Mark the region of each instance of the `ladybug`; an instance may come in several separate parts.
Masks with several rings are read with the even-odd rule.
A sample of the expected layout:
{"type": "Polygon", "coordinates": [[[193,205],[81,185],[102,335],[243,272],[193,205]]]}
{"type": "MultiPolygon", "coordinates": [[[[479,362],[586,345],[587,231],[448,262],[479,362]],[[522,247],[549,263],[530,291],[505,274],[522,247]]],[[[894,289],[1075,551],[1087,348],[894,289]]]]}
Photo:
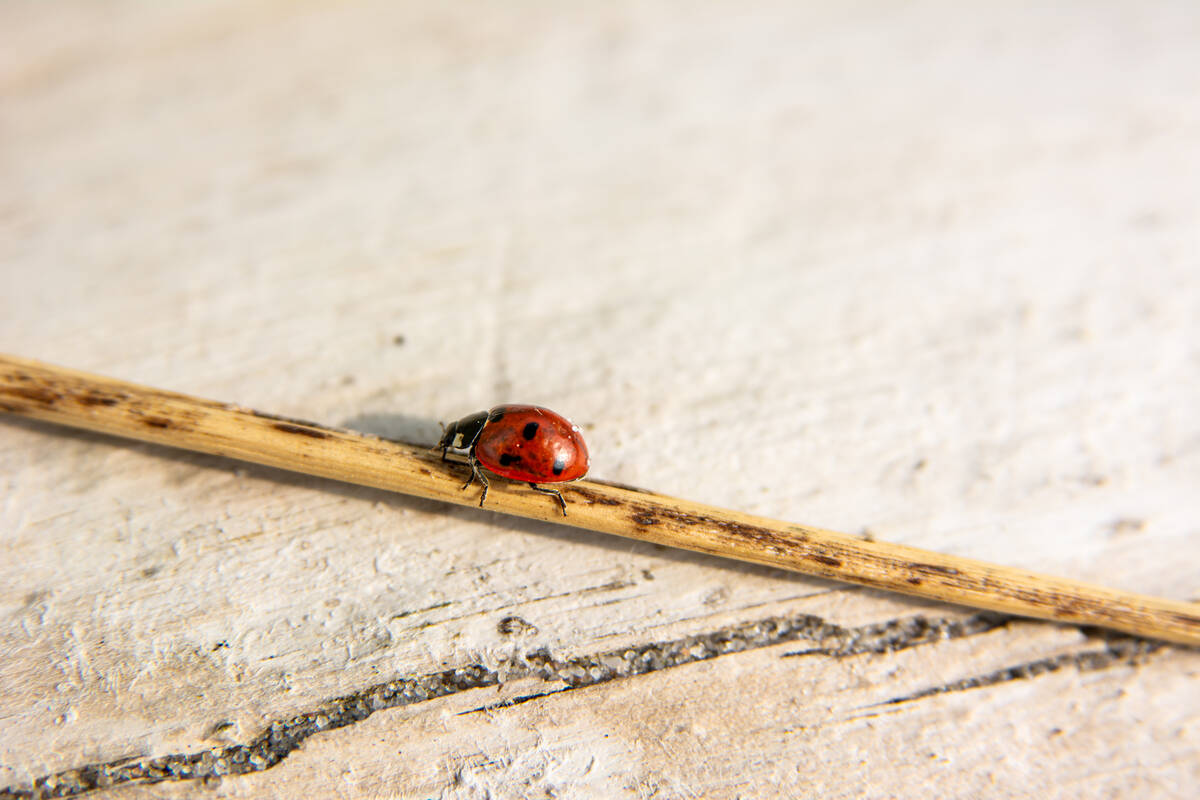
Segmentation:
{"type": "Polygon", "coordinates": [[[579,428],[564,417],[548,409],[530,405],[502,405],[463,418],[446,426],[439,444],[444,462],[448,449],[464,450],[473,473],[463,487],[464,491],[477,477],[482,485],[480,507],[484,504],[490,486],[484,470],[508,479],[527,482],[535,491],[556,497],[565,517],[566,504],[559,491],[537,485],[583,479],[589,467],[588,451],[579,428]]]}

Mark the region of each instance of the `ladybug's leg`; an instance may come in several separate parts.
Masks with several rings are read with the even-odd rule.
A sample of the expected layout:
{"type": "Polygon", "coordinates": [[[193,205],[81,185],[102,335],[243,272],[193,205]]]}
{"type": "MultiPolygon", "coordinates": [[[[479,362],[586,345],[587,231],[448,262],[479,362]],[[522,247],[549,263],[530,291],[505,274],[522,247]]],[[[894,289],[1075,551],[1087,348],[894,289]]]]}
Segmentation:
{"type": "Polygon", "coordinates": [[[534,490],[540,493],[551,495],[555,497],[560,505],[562,510],[563,516],[567,516],[566,504],[560,492],[556,490],[543,487],[539,487],[536,483],[529,482],[529,486],[534,490]]]}
{"type": "Polygon", "coordinates": [[[480,482],[482,486],[482,491],[479,504],[482,507],[488,493],[489,483],[484,473],[480,468],[479,463],[472,453],[469,457],[469,462],[472,469],[472,474],[461,489],[466,489],[476,477],[480,482]]]}

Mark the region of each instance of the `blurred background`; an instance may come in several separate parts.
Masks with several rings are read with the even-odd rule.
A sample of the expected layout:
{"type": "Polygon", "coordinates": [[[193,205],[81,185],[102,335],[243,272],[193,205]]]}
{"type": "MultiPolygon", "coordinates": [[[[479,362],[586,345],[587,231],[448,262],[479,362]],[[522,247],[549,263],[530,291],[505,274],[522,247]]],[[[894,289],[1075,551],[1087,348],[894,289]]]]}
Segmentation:
{"type": "MultiPolygon", "coordinates": [[[[433,444],[438,424],[505,401],[546,404],[585,427],[594,475],[717,505],[1182,599],[1200,596],[1200,61],[1200,12],[1194,2],[951,3],[639,2],[599,3],[61,2],[0,4],[0,350],[295,417],[433,444]]],[[[14,620],[35,609],[39,623],[9,637],[14,696],[0,783],[91,760],[198,748],[213,721],[181,699],[201,692],[242,741],[271,719],[383,677],[466,662],[499,647],[494,618],[534,598],[630,576],[631,585],[601,612],[568,596],[536,621],[536,644],[562,652],[803,609],[849,625],[914,606],[853,589],[815,611],[796,598],[829,590],[822,582],[411,500],[5,419],[0,424],[5,559],[0,594],[14,620]],[[188,673],[187,690],[127,667],[132,658],[188,673]],[[393,617],[448,598],[458,605],[440,616],[393,617]]],[[[1182,740],[1196,745],[1195,696],[1182,740]]]]}

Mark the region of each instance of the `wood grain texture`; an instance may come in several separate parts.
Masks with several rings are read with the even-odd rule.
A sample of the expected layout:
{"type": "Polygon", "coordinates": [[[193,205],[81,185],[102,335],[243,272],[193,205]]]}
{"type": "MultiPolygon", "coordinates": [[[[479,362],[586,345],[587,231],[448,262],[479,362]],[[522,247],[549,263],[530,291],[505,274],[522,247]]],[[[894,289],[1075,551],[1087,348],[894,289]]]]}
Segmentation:
{"type": "MultiPolygon", "coordinates": [[[[1181,601],[1200,600],[1200,369],[1198,18],[1193,3],[1061,3],[1041,9],[938,2],[836,6],[774,2],[457,5],[371,2],[0,3],[0,351],[395,439],[431,442],[441,421],[506,401],[556,407],[585,428],[596,475],[730,508],[1181,601]]],[[[230,796],[485,797],[1030,796],[1193,796],[1200,739],[1197,654],[1060,626],[1021,623],[757,566],[192,454],[6,417],[0,428],[0,787],[91,786],[124,769],[162,782],[97,789],[90,797],[230,796]],[[208,779],[171,771],[194,760],[208,779]]]]}

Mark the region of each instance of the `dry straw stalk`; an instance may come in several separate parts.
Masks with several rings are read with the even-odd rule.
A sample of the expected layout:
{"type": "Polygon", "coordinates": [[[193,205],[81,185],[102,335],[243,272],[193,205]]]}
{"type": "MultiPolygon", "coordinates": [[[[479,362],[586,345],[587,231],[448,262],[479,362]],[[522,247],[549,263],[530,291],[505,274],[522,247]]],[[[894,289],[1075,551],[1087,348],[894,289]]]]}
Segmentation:
{"type": "MultiPolygon", "coordinates": [[[[845,534],[758,517],[598,481],[582,481],[561,487],[570,515],[562,518],[557,505],[522,485],[496,480],[488,497],[489,509],[931,599],[1023,616],[1108,628],[1146,637],[1200,645],[1200,605],[1134,594],[896,544],[863,540],[845,534]]],[[[311,475],[464,505],[476,504],[478,493],[461,491],[466,465],[441,462],[439,453],[422,447],[293,420],[0,354],[0,411],[183,449],[209,453],[311,475]]]]}

